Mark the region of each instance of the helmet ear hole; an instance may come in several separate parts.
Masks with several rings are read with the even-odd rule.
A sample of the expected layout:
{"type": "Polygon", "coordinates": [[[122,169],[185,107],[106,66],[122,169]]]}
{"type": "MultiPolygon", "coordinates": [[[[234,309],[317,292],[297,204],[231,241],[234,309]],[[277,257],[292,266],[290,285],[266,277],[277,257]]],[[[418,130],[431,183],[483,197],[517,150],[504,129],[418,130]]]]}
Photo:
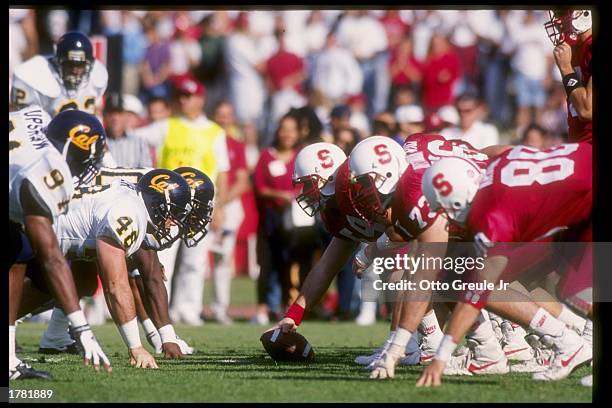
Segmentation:
{"type": "Polygon", "coordinates": [[[457,209],[461,208],[462,204],[458,201],[454,201],[456,202],[453,202],[453,206],[456,210],[457,209]]]}
{"type": "Polygon", "coordinates": [[[387,172],[386,175],[387,178],[391,178],[392,177],[392,173],[391,172],[387,172]]]}

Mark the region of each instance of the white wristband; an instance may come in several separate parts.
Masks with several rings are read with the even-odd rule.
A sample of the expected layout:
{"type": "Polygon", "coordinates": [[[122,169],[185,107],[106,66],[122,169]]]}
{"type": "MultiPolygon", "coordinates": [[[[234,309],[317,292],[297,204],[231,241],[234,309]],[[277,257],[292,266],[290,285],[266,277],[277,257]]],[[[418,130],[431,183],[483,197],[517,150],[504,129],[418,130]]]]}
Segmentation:
{"type": "Polygon", "coordinates": [[[171,324],[167,324],[169,325],[164,326],[158,330],[162,341],[162,343],[171,342],[172,342],[176,343],[176,339],[177,337],[173,327],[171,324]]]}
{"type": "Polygon", "coordinates": [[[88,324],[87,320],[82,310],[78,310],[74,312],[73,312],[67,316],[68,319],[73,328],[75,328],[86,325],[88,324]]]}
{"type": "Polygon", "coordinates": [[[457,345],[453,340],[452,336],[448,335],[445,335],[442,340],[439,346],[436,354],[434,358],[444,362],[448,361],[451,357],[457,346],[457,345]]]}
{"type": "Polygon", "coordinates": [[[154,324],[151,319],[147,319],[143,321],[142,320],[141,324],[144,330],[147,335],[157,330],[154,324]]]}
{"type": "Polygon", "coordinates": [[[140,341],[138,325],[136,317],[126,323],[123,324],[118,328],[125,343],[130,349],[140,347],[142,346],[140,341]]]}

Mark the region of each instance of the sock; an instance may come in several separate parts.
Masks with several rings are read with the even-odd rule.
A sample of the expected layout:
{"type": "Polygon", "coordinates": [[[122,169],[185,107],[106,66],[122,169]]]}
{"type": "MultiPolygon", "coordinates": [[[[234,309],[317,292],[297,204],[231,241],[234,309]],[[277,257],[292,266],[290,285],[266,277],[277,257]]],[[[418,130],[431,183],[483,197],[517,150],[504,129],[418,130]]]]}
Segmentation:
{"type": "Polygon", "coordinates": [[[14,325],[9,325],[9,369],[11,369],[15,367],[19,364],[20,361],[16,355],[15,348],[15,338],[16,326],[14,325]]]}
{"type": "Polygon", "coordinates": [[[69,325],[69,320],[60,308],[54,307],[47,329],[44,334],[40,344],[41,347],[48,347],[50,342],[55,347],[61,347],[70,345],[72,342],[68,333],[69,325]]]}
{"type": "Polygon", "coordinates": [[[580,333],[584,331],[586,320],[575,313],[565,305],[562,305],[562,309],[561,312],[557,318],[559,320],[566,324],[569,327],[575,330],[580,333]]]}
{"type": "Polygon", "coordinates": [[[548,335],[555,337],[560,336],[565,328],[566,328],[565,323],[555,318],[548,312],[544,309],[540,307],[530,322],[529,327],[535,331],[539,336],[548,335]]]}
{"type": "Polygon", "coordinates": [[[483,309],[479,315],[477,320],[470,330],[466,335],[466,337],[475,340],[479,343],[482,344],[488,341],[493,340],[497,341],[496,337],[487,312],[483,309]]]}
{"type": "Polygon", "coordinates": [[[434,310],[432,310],[424,316],[419,326],[419,330],[423,335],[428,337],[428,343],[440,343],[444,335],[441,329],[434,310]]]}

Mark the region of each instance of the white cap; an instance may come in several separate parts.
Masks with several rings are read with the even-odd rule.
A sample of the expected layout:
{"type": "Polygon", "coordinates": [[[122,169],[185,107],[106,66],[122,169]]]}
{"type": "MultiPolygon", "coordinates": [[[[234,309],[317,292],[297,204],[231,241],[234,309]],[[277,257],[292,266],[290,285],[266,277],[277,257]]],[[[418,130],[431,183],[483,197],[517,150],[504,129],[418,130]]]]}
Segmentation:
{"type": "Polygon", "coordinates": [[[145,114],[145,110],[143,105],[140,100],[136,96],[129,94],[123,94],[122,99],[123,110],[127,112],[131,112],[137,115],[142,118],[145,114]]]}
{"type": "Polygon", "coordinates": [[[457,109],[452,105],[445,105],[440,108],[437,112],[438,115],[443,122],[445,122],[458,126],[460,118],[457,109]]]}
{"type": "Polygon", "coordinates": [[[411,104],[409,105],[403,105],[398,107],[395,112],[396,121],[399,123],[416,123],[424,121],[424,113],[421,107],[417,105],[411,104]]]}

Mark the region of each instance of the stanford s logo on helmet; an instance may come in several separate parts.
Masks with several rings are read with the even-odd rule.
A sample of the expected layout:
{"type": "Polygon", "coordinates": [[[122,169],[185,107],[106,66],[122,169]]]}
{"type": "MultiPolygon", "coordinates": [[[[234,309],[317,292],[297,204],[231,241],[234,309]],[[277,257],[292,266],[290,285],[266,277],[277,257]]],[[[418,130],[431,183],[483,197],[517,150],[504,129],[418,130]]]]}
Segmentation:
{"type": "Polygon", "coordinates": [[[592,12],[589,10],[572,10],[565,9],[561,10],[553,10],[549,11],[550,19],[544,25],[548,35],[554,45],[556,46],[564,42],[572,46],[576,44],[578,40],[578,35],[583,33],[592,28],[592,12]]]}
{"type": "Polygon", "coordinates": [[[394,191],[401,176],[408,166],[405,152],[401,146],[391,138],[383,136],[371,136],[358,143],[349,156],[350,179],[349,198],[354,209],[364,220],[371,222],[378,216],[383,216],[391,201],[391,195],[394,191]]]}
{"type": "Polygon", "coordinates": [[[191,192],[188,184],[182,176],[170,170],[164,169],[154,169],[142,176],[138,182],[137,187],[138,194],[143,200],[148,213],[149,223],[148,233],[156,240],[160,250],[170,247],[182,234],[190,208],[191,192]]]}
{"type": "Polygon", "coordinates": [[[292,181],[297,204],[310,216],[316,214],[324,205],[327,199],[333,195],[335,191],[335,180],[339,166],[346,160],[346,154],[337,146],[330,143],[321,142],[312,144],[305,147],[299,152],[296,158],[292,181]]]}
{"type": "Polygon", "coordinates": [[[63,155],[71,171],[75,188],[79,188],[89,183],[96,175],[101,165],[106,143],[106,134],[102,125],[94,115],[78,110],[69,110],[58,113],[50,122],[45,132],[48,139],[63,155]]]}
{"type": "Polygon", "coordinates": [[[58,41],[55,54],[55,61],[64,85],[68,90],[77,90],[84,80],[88,79],[92,66],[94,60],[92,43],[87,36],[80,32],[76,31],[72,31],[64,34],[58,41]]]}
{"type": "Polygon", "coordinates": [[[205,237],[208,231],[206,227],[212,219],[213,206],[215,189],[214,184],[208,176],[199,170],[192,167],[180,167],[174,170],[174,171],[182,176],[191,188],[191,209],[186,222],[183,236],[183,240],[187,247],[193,247],[205,237]]]}

